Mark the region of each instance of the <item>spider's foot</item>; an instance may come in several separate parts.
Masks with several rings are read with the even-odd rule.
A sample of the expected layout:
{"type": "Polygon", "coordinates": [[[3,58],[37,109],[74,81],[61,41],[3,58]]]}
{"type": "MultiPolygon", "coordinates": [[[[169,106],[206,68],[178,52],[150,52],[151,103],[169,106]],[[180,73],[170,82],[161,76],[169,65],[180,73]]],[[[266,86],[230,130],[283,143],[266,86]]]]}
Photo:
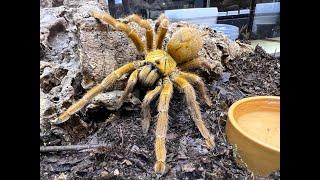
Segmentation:
{"type": "Polygon", "coordinates": [[[70,115],[68,113],[64,113],[62,114],[57,118],[53,119],[55,120],[50,121],[50,123],[56,125],[61,124],[67,121],[68,119],[69,121],[70,115]]]}
{"type": "Polygon", "coordinates": [[[208,107],[212,107],[213,104],[212,104],[211,100],[207,97],[206,99],[205,97],[205,101],[208,107]]]}
{"type": "Polygon", "coordinates": [[[213,136],[209,136],[211,137],[205,139],[206,145],[211,149],[215,147],[214,137],[213,136]]]}
{"type": "Polygon", "coordinates": [[[88,14],[93,17],[97,18],[101,15],[97,12],[98,11],[92,10],[91,11],[90,10],[88,14]]]}
{"type": "Polygon", "coordinates": [[[165,163],[160,161],[157,161],[155,164],[154,169],[157,174],[164,174],[165,170],[165,163]]]}

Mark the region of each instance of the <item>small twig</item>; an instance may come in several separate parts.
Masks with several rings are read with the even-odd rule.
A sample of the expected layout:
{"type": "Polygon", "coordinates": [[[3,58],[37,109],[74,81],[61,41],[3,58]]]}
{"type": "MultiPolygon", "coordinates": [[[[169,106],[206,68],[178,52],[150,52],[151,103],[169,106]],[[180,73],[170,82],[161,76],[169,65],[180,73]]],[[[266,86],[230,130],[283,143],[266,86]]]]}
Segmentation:
{"type": "Polygon", "coordinates": [[[223,133],[222,132],[220,125],[220,118],[218,118],[218,127],[219,131],[223,138],[226,144],[226,142],[227,142],[225,137],[223,133]]]}
{"type": "Polygon", "coordinates": [[[92,145],[74,145],[58,146],[41,146],[40,148],[40,152],[50,152],[67,151],[79,151],[84,149],[101,148],[111,148],[111,145],[103,144],[96,144],[92,145]]]}
{"type": "Polygon", "coordinates": [[[266,41],[279,42],[280,42],[280,39],[266,38],[265,39],[266,41]]]}
{"type": "Polygon", "coordinates": [[[122,148],[124,141],[123,135],[122,131],[121,126],[119,127],[121,140],[121,145],[120,145],[122,148]]]}

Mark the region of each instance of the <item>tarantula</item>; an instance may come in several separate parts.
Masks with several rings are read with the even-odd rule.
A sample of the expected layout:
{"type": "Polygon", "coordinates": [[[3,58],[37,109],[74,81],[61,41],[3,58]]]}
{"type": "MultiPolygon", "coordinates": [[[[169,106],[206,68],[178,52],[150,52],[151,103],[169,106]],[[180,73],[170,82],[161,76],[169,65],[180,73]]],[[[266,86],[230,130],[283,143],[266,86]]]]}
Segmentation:
{"type": "Polygon", "coordinates": [[[145,135],[149,128],[151,117],[150,103],[159,95],[157,120],[155,146],[156,162],[154,168],[156,173],[164,174],[165,168],[166,154],[165,141],[168,125],[168,115],[169,105],[173,92],[173,85],[182,91],[185,95],[186,102],[190,112],[191,116],[209,148],[213,148],[215,144],[213,136],[206,127],[202,119],[199,105],[196,100],[195,90],[191,84],[195,86],[208,106],[212,105],[204,83],[198,75],[185,71],[203,67],[207,69],[212,68],[211,65],[202,60],[198,57],[198,53],[202,46],[202,40],[200,32],[195,29],[187,27],[181,27],[172,37],[168,43],[166,52],[162,47],[163,42],[169,25],[169,21],[165,15],[161,14],[157,20],[154,30],[148,21],[143,19],[137,15],[128,16],[129,22],[134,22],[141,26],[145,30],[146,40],[145,45],[142,41],[135,30],[131,29],[128,25],[117,20],[108,14],[95,11],[88,13],[99,21],[99,22],[113,26],[116,30],[124,32],[134,43],[138,51],[144,54],[145,59],[134,61],[124,65],[111,73],[99,84],[91,89],[79,100],[70,107],[57,118],[56,123],[61,123],[66,121],[74,114],[86,105],[92,99],[97,95],[110,87],[121,77],[126,74],[130,74],[127,84],[122,95],[118,101],[117,108],[120,108],[124,101],[133,90],[136,84],[139,83],[148,89],[142,103],[142,111],[143,117],[141,123],[142,129],[145,135]],[[152,37],[156,34],[155,41],[152,37]]]}

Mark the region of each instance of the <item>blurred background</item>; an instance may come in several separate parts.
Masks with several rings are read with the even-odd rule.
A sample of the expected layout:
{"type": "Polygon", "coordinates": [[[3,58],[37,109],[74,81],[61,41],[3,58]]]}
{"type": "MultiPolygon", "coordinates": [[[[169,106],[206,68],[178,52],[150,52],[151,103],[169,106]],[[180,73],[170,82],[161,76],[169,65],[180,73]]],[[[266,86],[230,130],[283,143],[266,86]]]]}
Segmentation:
{"type": "Polygon", "coordinates": [[[241,40],[251,44],[253,46],[260,45],[269,53],[280,56],[280,0],[106,0],[104,2],[109,9],[111,15],[117,18],[123,17],[135,13],[145,18],[151,19],[155,20],[161,13],[165,13],[171,22],[178,21],[185,21],[196,24],[205,25],[219,32],[223,32],[232,40],[241,40]]]}

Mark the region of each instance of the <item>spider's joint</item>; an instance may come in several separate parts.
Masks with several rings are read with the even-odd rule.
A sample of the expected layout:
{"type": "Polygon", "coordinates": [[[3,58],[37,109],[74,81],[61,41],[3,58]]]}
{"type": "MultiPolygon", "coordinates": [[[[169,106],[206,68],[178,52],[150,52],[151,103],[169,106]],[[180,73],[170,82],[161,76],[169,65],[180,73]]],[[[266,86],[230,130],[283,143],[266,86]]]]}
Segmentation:
{"type": "Polygon", "coordinates": [[[171,92],[162,92],[161,94],[165,96],[170,95],[171,95],[171,92]]]}
{"type": "Polygon", "coordinates": [[[148,63],[144,60],[142,61],[137,61],[133,62],[134,68],[137,69],[141,67],[142,66],[146,65],[148,63]]]}
{"type": "Polygon", "coordinates": [[[134,31],[132,28],[128,34],[129,37],[134,31]]]}
{"type": "MultiPolygon", "coordinates": [[[[156,135],[156,138],[158,138],[158,140],[162,141],[166,141],[165,140],[166,137],[163,135],[156,135]]],[[[161,160],[160,159],[160,161],[161,161],[161,160]]]]}
{"type": "Polygon", "coordinates": [[[164,112],[168,112],[168,109],[162,109],[158,111],[159,113],[164,112]]]}
{"type": "Polygon", "coordinates": [[[115,71],[113,73],[115,74],[117,78],[118,78],[122,77],[115,71]]]}
{"type": "Polygon", "coordinates": [[[181,85],[181,89],[184,89],[188,87],[190,88],[191,85],[190,84],[186,84],[182,86],[181,85]]]}

